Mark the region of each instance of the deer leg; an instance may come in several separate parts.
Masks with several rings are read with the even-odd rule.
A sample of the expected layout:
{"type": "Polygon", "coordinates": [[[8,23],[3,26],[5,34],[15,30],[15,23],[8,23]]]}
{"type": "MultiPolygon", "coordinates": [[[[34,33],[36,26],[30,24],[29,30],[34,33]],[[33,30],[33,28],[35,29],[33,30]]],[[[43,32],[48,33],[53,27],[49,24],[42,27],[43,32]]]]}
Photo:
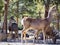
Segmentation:
{"type": "Polygon", "coordinates": [[[22,33],[21,37],[22,36],[21,38],[25,37],[25,30],[23,30],[22,33]]]}
{"type": "Polygon", "coordinates": [[[45,40],[45,34],[44,30],[42,30],[43,34],[43,39],[44,45],[46,43],[45,40]]]}
{"type": "Polygon", "coordinates": [[[26,32],[31,28],[26,28],[28,29],[24,29],[22,32],[22,37],[23,35],[22,39],[24,37],[26,40],[26,32]]]}
{"type": "Polygon", "coordinates": [[[34,39],[38,39],[38,34],[39,36],[40,31],[38,30],[35,35],[36,35],[36,38],[34,39]]]}
{"type": "MultiPolygon", "coordinates": [[[[25,44],[26,42],[26,35],[27,31],[31,28],[26,28],[28,29],[24,29],[21,36],[22,39],[23,37],[22,36],[24,36],[25,44]]],[[[22,43],[22,40],[21,41],[22,43]]]]}
{"type": "Polygon", "coordinates": [[[25,30],[23,30],[21,34],[21,43],[23,43],[23,37],[25,37],[25,30]]]}
{"type": "Polygon", "coordinates": [[[25,39],[26,37],[26,31],[25,29],[22,33],[22,34],[23,37],[21,37],[25,39]]]}
{"type": "Polygon", "coordinates": [[[38,39],[38,30],[35,34],[35,39],[38,39]]]}

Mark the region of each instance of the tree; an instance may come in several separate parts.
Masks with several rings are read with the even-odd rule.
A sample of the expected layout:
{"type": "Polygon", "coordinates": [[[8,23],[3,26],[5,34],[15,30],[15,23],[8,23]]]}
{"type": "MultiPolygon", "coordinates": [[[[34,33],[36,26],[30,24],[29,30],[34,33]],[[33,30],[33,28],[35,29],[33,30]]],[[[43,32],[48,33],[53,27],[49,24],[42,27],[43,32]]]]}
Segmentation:
{"type": "Polygon", "coordinates": [[[19,13],[19,2],[18,0],[16,4],[17,8],[16,13],[16,17],[17,19],[16,20],[18,25],[18,21],[19,13]]]}
{"type": "Polygon", "coordinates": [[[9,0],[5,0],[5,6],[4,10],[5,8],[4,17],[4,24],[3,22],[4,26],[4,30],[3,30],[7,35],[7,21],[8,9],[9,0]]]}
{"type": "Polygon", "coordinates": [[[45,19],[48,15],[49,8],[50,2],[50,0],[45,0],[45,19]]]}

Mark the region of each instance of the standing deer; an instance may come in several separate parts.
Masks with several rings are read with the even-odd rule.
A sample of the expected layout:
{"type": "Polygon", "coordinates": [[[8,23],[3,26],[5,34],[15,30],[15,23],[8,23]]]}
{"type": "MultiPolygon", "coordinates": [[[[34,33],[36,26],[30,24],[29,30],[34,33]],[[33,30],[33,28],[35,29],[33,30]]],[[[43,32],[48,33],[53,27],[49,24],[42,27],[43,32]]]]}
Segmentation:
{"type": "Polygon", "coordinates": [[[23,26],[22,36],[23,34],[25,39],[26,39],[26,32],[30,29],[37,30],[37,32],[36,34],[35,34],[37,38],[39,33],[38,32],[42,31],[43,35],[44,42],[45,44],[45,34],[46,36],[45,30],[49,31],[47,30],[49,26],[50,28],[50,25],[52,17],[52,13],[53,13],[57,12],[54,10],[56,10],[56,6],[52,6],[54,7],[50,8],[48,15],[49,16],[45,19],[35,19],[27,17],[24,17],[21,21],[21,23],[23,26]]]}

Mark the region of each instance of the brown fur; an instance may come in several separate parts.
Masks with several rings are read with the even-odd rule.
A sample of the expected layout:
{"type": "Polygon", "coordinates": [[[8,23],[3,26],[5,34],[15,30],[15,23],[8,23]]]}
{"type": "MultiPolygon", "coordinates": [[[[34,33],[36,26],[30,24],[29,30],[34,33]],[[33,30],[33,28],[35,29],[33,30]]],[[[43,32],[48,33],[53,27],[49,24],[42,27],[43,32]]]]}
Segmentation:
{"type": "MultiPolygon", "coordinates": [[[[45,38],[49,38],[48,37],[53,39],[54,42],[55,38],[55,35],[54,35],[52,27],[50,27],[50,24],[48,20],[46,19],[43,20],[39,19],[26,18],[24,21],[23,30],[23,32],[22,32],[26,40],[26,34],[29,29],[37,30],[36,34],[35,35],[38,40],[38,38],[39,32],[43,32],[43,38],[45,41],[45,38]]],[[[25,18],[25,17],[24,16],[24,18],[25,18]]]]}
{"type": "Polygon", "coordinates": [[[54,29],[51,27],[47,27],[47,29],[45,31],[47,38],[49,37],[50,38],[54,38],[55,36],[55,34],[53,32],[54,29]]]}
{"type": "Polygon", "coordinates": [[[30,29],[38,30],[37,31],[36,35],[38,35],[35,37],[38,37],[39,32],[38,34],[38,32],[42,31],[43,33],[43,37],[45,41],[45,37],[46,35],[54,37],[53,36],[55,35],[50,35],[53,34],[52,29],[49,28],[51,28],[50,25],[50,24],[52,20],[52,14],[57,13],[56,12],[55,9],[56,11],[56,6],[54,5],[55,6],[51,6],[53,7],[49,9],[48,16],[47,18],[42,20],[40,19],[34,19],[26,17],[22,18],[24,19],[23,24],[24,22],[23,27],[23,34],[25,38],[26,36],[26,32],[30,29]],[[48,32],[49,34],[47,34],[48,32]],[[54,13],[52,13],[52,12],[53,12],[54,13]]]}
{"type": "MultiPolygon", "coordinates": [[[[48,20],[46,19],[43,20],[39,19],[26,18],[24,21],[23,30],[23,32],[22,32],[25,38],[26,38],[26,32],[30,29],[37,30],[36,35],[35,33],[37,39],[38,36],[38,32],[42,31],[43,33],[44,41],[45,39],[45,31],[49,25],[50,24],[48,20]]],[[[24,18],[25,18],[25,17],[24,16],[24,18]]]]}

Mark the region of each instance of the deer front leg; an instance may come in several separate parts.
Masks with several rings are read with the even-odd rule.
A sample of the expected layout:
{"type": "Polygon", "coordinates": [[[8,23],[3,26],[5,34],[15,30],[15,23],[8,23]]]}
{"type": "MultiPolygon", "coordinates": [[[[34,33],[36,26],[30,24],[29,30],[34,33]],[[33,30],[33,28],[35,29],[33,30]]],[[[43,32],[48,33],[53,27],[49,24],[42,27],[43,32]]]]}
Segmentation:
{"type": "Polygon", "coordinates": [[[23,43],[23,39],[25,36],[25,30],[23,30],[21,34],[21,43],[23,43]]]}
{"type": "Polygon", "coordinates": [[[25,36],[24,37],[25,33],[25,30],[22,30],[21,36],[22,40],[25,36]]]}
{"type": "Polygon", "coordinates": [[[26,39],[26,31],[23,31],[22,34],[23,37],[22,38],[26,39]]]}
{"type": "Polygon", "coordinates": [[[28,29],[24,29],[22,32],[22,39],[24,36],[24,39],[26,39],[26,35],[27,31],[31,28],[26,28],[28,29]]]}

